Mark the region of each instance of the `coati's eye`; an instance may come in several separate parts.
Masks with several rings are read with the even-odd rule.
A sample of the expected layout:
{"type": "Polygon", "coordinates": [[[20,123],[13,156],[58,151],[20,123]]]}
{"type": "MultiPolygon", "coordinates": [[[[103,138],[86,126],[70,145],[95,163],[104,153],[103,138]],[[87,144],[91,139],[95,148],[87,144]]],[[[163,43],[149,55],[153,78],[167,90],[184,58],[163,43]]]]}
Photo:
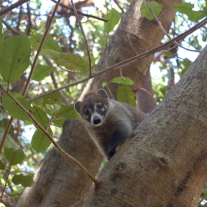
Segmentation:
{"type": "Polygon", "coordinates": [[[84,113],[86,116],[89,115],[89,110],[87,108],[84,112],[84,113]]]}
{"type": "Polygon", "coordinates": [[[98,103],[97,106],[100,110],[101,109],[103,108],[103,105],[100,103],[98,103]]]}

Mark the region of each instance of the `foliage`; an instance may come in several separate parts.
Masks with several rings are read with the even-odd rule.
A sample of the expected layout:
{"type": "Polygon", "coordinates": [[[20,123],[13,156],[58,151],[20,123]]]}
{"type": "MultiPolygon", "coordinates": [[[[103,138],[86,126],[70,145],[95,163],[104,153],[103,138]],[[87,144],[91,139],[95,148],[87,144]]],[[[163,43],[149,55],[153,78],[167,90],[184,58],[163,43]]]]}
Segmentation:
{"type": "MultiPolygon", "coordinates": [[[[18,101],[52,137],[56,139],[53,134],[60,134],[61,127],[65,119],[76,118],[80,118],[73,108],[73,104],[78,98],[86,83],[80,80],[87,78],[91,67],[93,73],[102,52],[120,19],[120,9],[116,4],[110,1],[105,1],[102,10],[88,9],[88,13],[92,15],[107,19],[110,22],[106,23],[93,18],[81,17],[82,22],[90,50],[92,63],[90,68],[87,53],[87,49],[81,31],[78,26],[76,18],[72,16],[68,19],[63,16],[55,19],[41,49],[41,42],[46,31],[45,24],[46,21],[44,11],[47,6],[44,1],[36,0],[30,2],[14,9],[0,19],[0,77],[1,85],[16,101],[12,100],[7,94],[1,94],[0,129],[0,141],[3,143],[5,132],[12,116],[14,119],[7,135],[2,154],[0,158],[1,182],[1,190],[13,199],[15,194],[20,194],[24,186],[31,186],[33,183],[33,173],[40,161],[48,150],[51,142],[48,138],[37,126],[28,115],[23,112],[16,103],[18,101]],[[64,87],[60,92],[53,89],[64,87]],[[36,55],[40,49],[40,55],[36,55]],[[28,83],[28,88],[24,87],[28,83]],[[3,190],[6,185],[6,191],[3,190]]],[[[163,61],[157,61],[154,65],[161,77],[153,78],[154,96],[158,104],[169,91],[167,83],[171,77],[168,73],[170,67],[174,68],[176,83],[191,64],[191,60],[184,55],[180,49],[173,54],[169,47],[168,56],[163,54],[163,61]]],[[[193,4],[187,1],[172,7],[178,12],[169,32],[170,37],[172,38],[180,34],[205,16],[206,16],[206,1],[201,0],[193,4]],[[186,14],[188,19],[185,22],[186,14]]],[[[109,82],[103,83],[103,87],[107,86],[111,82],[119,84],[117,95],[117,100],[136,106],[136,101],[135,96],[131,87],[134,83],[130,78],[121,76],[115,78],[109,82]]],[[[207,38],[206,28],[204,27],[197,33],[191,35],[182,42],[182,46],[192,49],[199,50],[203,49],[203,43],[207,38]]],[[[141,14],[150,20],[155,21],[146,1],[141,6],[141,14]]],[[[156,1],[149,1],[150,8],[158,18],[162,8],[156,1]]],[[[120,4],[124,11],[129,3],[120,0],[120,4]]],[[[4,1],[3,8],[11,5],[14,1],[4,1]]],[[[153,76],[155,75],[153,65],[151,71],[153,76]]],[[[168,41],[167,36],[162,42],[168,41]]]]}

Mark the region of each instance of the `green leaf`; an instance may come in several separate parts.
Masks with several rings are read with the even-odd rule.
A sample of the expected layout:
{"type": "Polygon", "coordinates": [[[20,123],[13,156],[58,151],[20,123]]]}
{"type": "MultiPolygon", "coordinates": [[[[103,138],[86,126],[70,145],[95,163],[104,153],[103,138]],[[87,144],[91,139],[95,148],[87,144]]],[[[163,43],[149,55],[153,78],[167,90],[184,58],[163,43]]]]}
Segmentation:
{"type": "Polygon", "coordinates": [[[41,55],[45,55],[54,60],[55,62],[59,57],[60,59],[60,54],[62,53],[60,53],[50,49],[45,49],[41,51],[41,55]]]}
{"type": "Polygon", "coordinates": [[[62,127],[64,122],[64,120],[53,120],[53,123],[54,125],[62,127]]]}
{"type": "MultiPolygon", "coordinates": [[[[8,134],[6,140],[5,145],[3,146],[8,147],[16,148],[17,144],[16,143],[12,138],[10,134],[8,134]]],[[[2,127],[0,127],[0,144],[1,142],[5,132],[5,129],[2,127]]]]}
{"type": "Polygon", "coordinates": [[[103,82],[102,85],[102,87],[105,87],[107,84],[107,82],[103,82]]]}
{"type": "MultiPolygon", "coordinates": [[[[141,14],[149,20],[153,20],[154,18],[154,17],[149,8],[147,2],[143,2],[141,5],[140,10],[141,14]]],[[[158,16],[162,10],[162,5],[159,4],[155,1],[150,1],[149,4],[151,9],[155,15],[156,16],[158,16]]]]}
{"type": "Polygon", "coordinates": [[[11,148],[7,147],[4,147],[4,152],[6,159],[11,163],[9,164],[14,165],[20,163],[24,160],[25,156],[25,155],[23,151],[24,150],[11,148]]]}
{"type": "MultiPolygon", "coordinates": [[[[49,50],[57,51],[55,52],[61,52],[61,48],[58,44],[58,42],[54,41],[50,35],[47,35],[46,39],[45,40],[44,44],[42,48],[42,51],[50,49],[49,50]]],[[[41,41],[44,35],[42,34],[35,34],[37,35],[33,35],[31,39],[30,37],[30,42],[32,47],[36,50],[38,49],[41,41]]]]}
{"type": "Polygon", "coordinates": [[[135,107],[136,105],[136,98],[134,93],[131,88],[127,85],[123,84],[121,84],[118,89],[117,96],[117,100],[124,103],[131,105],[135,107]]]}
{"type": "Polygon", "coordinates": [[[106,22],[104,22],[105,31],[108,33],[110,33],[118,23],[120,19],[120,15],[118,11],[114,9],[111,9],[108,14],[106,14],[104,18],[110,21],[106,22]]]}
{"type": "MultiPolygon", "coordinates": [[[[6,95],[3,95],[2,100],[3,107],[7,110],[12,117],[22,120],[30,120],[30,119],[16,104],[11,98],[6,95]]],[[[12,93],[14,92],[10,93],[12,95],[18,100],[25,109],[29,110],[31,109],[31,105],[30,101],[28,101],[21,95],[17,93],[12,93]]]]}
{"type": "Polygon", "coordinates": [[[18,80],[29,65],[29,59],[31,51],[30,44],[30,43],[27,37],[23,36],[14,36],[7,39],[2,48],[0,55],[0,72],[4,80],[10,83],[14,82],[18,80]]]}
{"type": "Polygon", "coordinates": [[[201,19],[206,16],[205,12],[203,11],[193,11],[194,5],[195,4],[187,3],[179,3],[181,4],[177,4],[173,6],[173,9],[183,14],[186,14],[188,16],[189,20],[193,21],[197,21],[201,19]]]}
{"type": "Polygon", "coordinates": [[[188,17],[190,21],[195,21],[196,22],[205,17],[206,16],[205,12],[201,11],[194,11],[192,10],[191,12],[187,14],[188,17]]]}
{"type": "Polygon", "coordinates": [[[180,13],[187,14],[192,11],[193,7],[194,9],[194,4],[188,3],[179,3],[181,4],[177,4],[172,7],[173,9],[180,12],[180,13]]]}
{"type": "Polygon", "coordinates": [[[8,114],[7,113],[3,108],[0,108],[0,121],[1,121],[6,118],[8,114]]]}
{"type": "Polygon", "coordinates": [[[39,123],[42,127],[46,128],[48,125],[50,121],[48,117],[47,116],[47,115],[43,110],[36,106],[34,106],[34,108],[33,106],[31,110],[30,108],[30,112],[33,116],[39,123]]]}
{"type": "Polygon", "coordinates": [[[0,170],[4,170],[6,166],[0,159],[0,170]]]}
{"type": "Polygon", "coordinates": [[[58,119],[69,119],[76,118],[80,118],[80,117],[77,113],[74,108],[74,105],[72,104],[70,105],[62,105],[57,111],[54,115],[55,118],[58,119]]]}
{"type": "MultiPolygon", "coordinates": [[[[7,125],[8,125],[9,121],[8,119],[4,119],[0,122],[0,126],[5,129],[6,129],[7,125]]],[[[9,131],[9,134],[12,136],[14,136],[14,128],[12,124],[9,131]]]]}
{"type": "Polygon", "coordinates": [[[111,82],[122,84],[129,85],[133,85],[134,84],[133,80],[132,80],[128,77],[115,77],[114,80],[113,78],[111,82]]]}
{"type": "Polygon", "coordinates": [[[0,51],[2,48],[2,46],[4,39],[2,31],[2,21],[0,17],[0,51]]]}
{"type": "MultiPolygon", "coordinates": [[[[47,136],[39,129],[37,129],[33,135],[31,143],[32,147],[37,153],[45,151],[49,146],[50,146],[51,142],[47,136]]],[[[50,128],[49,131],[49,133],[52,137],[52,132],[50,128]]]]}
{"type": "Polygon", "coordinates": [[[42,98],[38,99],[34,101],[34,104],[39,105],[45,105],[47,104],[52,105],[58,103],[59,103],[59,102],[61,99],[61,97],[59,93],[57,92],[50,94],[42,98]]]}
{"type": "Polygon", "coordinates": [[[80,72],[86,72],[89,67],[88,64],[88,62],[84,60],[79,55],[75,55],[69,52],[65,54],[61,54],[60,56],[61,57],[57,59],[56,62],[58,65],[63,66],[69,70],[80,72]]]}
{"type": "Polygon", "coordinates": [[[32,78],[34,80],[39,81],[43,80],[43,79],[51,74],[51,72],[53,72],[55,68],[49,65],[39,65],[41,66],[37,66],[34,71],[32,78]]]}
{"type": "Polygon", "coordinates": [[[201,191],[205,194],[203,195],[207,195],[207,189],[203,189],[203,191],[201,191]]]}
{"type": "Polygon", "coordinates": [[[23,186],[24,187],[29,187],[33,185],[34,181],[33,180],[33,176],[35,175],[28,175],[18,174],[20,175],[15,175],[13,176],[12,181],[15,185],[19,185],[19,184],[23,186]]]}

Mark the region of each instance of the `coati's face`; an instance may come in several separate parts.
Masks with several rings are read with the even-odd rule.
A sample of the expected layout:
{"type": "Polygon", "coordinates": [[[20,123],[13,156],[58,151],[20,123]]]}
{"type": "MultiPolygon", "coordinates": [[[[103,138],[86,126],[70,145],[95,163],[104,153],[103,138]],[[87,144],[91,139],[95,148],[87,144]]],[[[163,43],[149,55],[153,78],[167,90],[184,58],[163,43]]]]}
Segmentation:
{"type": "Polygon", "coordinates": [[[103,89],[101,89],[97,91],[97,93],[90,94],[81,102],[79,101],[75,103],[75,107],[76,111],[80,114],[83,119],[92,124],[98,126],[96,125],[101,125],[104,121],[105,116],[106,118],[107,111],[109,104],[108,100],[108,96],[105,90],[103,89]]]}

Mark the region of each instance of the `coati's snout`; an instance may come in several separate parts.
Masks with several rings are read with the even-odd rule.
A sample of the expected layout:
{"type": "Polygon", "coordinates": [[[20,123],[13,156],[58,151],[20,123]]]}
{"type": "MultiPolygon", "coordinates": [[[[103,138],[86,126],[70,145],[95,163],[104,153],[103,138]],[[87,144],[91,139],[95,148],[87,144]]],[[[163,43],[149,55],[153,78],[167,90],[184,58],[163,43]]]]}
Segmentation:
{"type": "Polygon", "coordinates": [[[96,125],[100,124],[101,122],[101,120],[98,116],[94,116],[93,119],[93,124],[96,125]]]}

